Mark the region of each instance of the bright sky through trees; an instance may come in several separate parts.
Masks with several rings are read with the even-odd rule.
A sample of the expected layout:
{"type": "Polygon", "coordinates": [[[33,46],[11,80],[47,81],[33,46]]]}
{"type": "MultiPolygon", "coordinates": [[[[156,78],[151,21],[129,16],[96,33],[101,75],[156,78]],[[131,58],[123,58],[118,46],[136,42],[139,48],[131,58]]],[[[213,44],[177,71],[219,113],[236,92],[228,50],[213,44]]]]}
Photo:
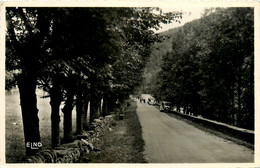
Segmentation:
{"type": "Polygon", "coordinates": [[[182,8],[184,7],[179,8],[167,7],[169,8],[163,7],[162,8],[163,12],[180,11],[184,12],[183,13],[183,17],[180,21],[182,22],[180,23],[174,22],[170,24],[161,24],[162,27],[163,28],[155,32],[157,32],[157,33],[169,30],[170,29],[177,27],[182,26],[186,23],[199,18],[201,17],[203,13],[206,8],[204,7],[194,7],[182,8]]]}

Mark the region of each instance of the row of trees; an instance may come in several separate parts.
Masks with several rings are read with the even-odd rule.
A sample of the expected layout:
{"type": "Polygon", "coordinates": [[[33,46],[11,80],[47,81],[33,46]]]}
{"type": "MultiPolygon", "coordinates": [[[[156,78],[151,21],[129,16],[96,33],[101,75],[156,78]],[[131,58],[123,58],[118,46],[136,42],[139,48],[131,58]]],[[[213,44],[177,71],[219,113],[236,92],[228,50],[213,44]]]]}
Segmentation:
{"type": "MultiPolygon", "coordinates": [[[[64,114],[64,131],[63,142],[69,142],[73,139],[72,126],[72,110],[76,105],[77,119],[77,134],[81,134],[84,129],[88,130],[87,110],[89,101],[91,102],[90,119],[104,115],[118,107],[141,82],[141,72],[150,53],[150,46],[159,38],[151,29],[160,29],[160,23],[168,23],[181,17],[181,13],[177,12],[173,12],[165,14],[159,8],[6,8],[7,27],[6,40],[6,89],[11,89],[15,84],[19,87],[21,109],[22,113],[25,143],[41,142],[39,127],[39,123],[36,92],[36,88],[39,87],[49,93],[51,109],[52,147],[54,148],[60,145],[59,125],[60,119],[60,105],[64,100],[65,104],[62,110],[64,114]],[[101,108],[101,99],[103,102],[103,108],[101,108]]],[[[38,151],[37,149],[26,148],[26,154],[31,155],[38,151]]]]}
{"type": "MultiPolygon", "coordinates": [[[[146,76],[150,79],[146,83],[146,91],[151,92],[157,99],[161,100],[165,99],[171,101],[178,109],[183,108],[185,113],[191,113],[195,115],[200,115],[207,118],[250,129],[254,129],[254,17],[253,8],[219,8],[206,10],[204,16],[200,19],[189,23],[181,27],[168,32],[169,38],[171,42],[170,48],[166,48],[160,44],[156,44],[154,48],[158,48],[153,53],[160,51],[161,57],[156,70],[150,75],[147,70],[146,76]]],[[[147,69],[154,67],[154,59],[159,57],[152,57],[148,65],[147,69]]]]}

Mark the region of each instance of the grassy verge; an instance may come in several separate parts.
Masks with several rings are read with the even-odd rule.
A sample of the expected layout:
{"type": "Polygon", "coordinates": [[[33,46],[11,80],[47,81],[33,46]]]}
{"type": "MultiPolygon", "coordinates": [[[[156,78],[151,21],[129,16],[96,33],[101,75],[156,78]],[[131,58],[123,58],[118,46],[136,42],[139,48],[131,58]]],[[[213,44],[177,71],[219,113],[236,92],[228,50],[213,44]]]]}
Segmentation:
{"type": "Polygon", "coordinates": [[[136,112],[136,103],[132,101],[130,105],[125,112],[125,116],[123,120],[119,120],[115,122],[115,126],[113,126],[111,130],[106,131],[104,135],[100,136],[94,144],[94,146],[102,150],[103,151],[97,152],[93,152],[89,154],[84,154],[79,162],[100,163],[146,163],[143,155],[144,147],[144,141],[142,138],[142,133],[141,126],[138,119],[136,112]]]}
{"type": "MultiPolygon", "coordinates": [[[[16,163],[20,161],[25,155],[24,135],[22,117],[20,103],[19,92],[17,91],[11,94],[7,92],[5,96],[5,133],[6,163],[16,163]]],[[[41,140],[43,145],[41,149],[51,149],[51,108],[49,102],[49,98],[44,98],[46,99],[40,98],[44,95],[44,91],[37,89],[37,106],[39,110],[38,116],[39,118],[40,130],[41,140]]],[[[72,115],[73,132],[77,131],[76,130],[76,112],[74,108],[72,115]]],[[[61,117],[60,128],[60,136],[63,136],[63,113],[60,113],[61,117]]]]}

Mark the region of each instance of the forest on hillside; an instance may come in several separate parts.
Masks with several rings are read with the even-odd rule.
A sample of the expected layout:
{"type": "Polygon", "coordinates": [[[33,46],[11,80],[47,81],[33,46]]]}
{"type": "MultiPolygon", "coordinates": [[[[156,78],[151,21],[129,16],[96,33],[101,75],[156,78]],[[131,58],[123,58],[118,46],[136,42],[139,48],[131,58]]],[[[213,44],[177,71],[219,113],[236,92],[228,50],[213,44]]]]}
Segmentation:
{"type": "Polygon", "coordinates": [[[154,44],[151,56],[144,71],[144,75],[143,92],[150,93],[158,100],[166,100],[172,102],[177,109],[182,109],[187,113],[222,122],[232,125],[254,130],[254,12],[253,8],[212,8],[205,11],[202,18],[193,21],[186,24],[182,27],[173,29],[160,34],[164,41],[154,44]]]}

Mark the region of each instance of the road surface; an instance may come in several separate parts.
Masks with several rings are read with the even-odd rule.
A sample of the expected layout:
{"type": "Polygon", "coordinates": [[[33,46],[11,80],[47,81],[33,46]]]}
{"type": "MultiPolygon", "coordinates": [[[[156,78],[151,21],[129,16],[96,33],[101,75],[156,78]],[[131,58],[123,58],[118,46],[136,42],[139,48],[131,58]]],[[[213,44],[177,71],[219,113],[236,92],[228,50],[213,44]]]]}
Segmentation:
{"type": "Polygon", "coordinates": [[[137,102],[137,114],[139,118],[142,128],[144,141],[145,141],[145,152],[144,150],[145,159],[150,163],[247,163],[254,162],[254,151],[246,147],[237,145],[232,142],[213,135],[209,134],[198,129],[182,121],[169,116],[166,114],[161,112],[153,106],[151,106],[145,103],[141,103],[137,102]]]}

